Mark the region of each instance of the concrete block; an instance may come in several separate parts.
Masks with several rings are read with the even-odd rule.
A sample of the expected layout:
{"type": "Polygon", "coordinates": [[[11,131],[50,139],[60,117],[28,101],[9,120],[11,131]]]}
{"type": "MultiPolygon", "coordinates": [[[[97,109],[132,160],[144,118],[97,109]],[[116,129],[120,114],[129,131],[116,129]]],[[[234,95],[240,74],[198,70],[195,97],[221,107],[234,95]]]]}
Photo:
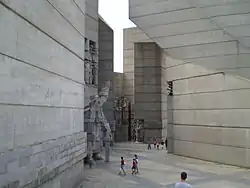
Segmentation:
{"type": "Polygon", "coordinates": [[[228,147],[226,146],[214,145],[199,143],[181,141],[175,140],[174,143],[174,153],[180,155],[202,159],[208,160],[209,161],[213,161],[225,164],[240,166],[244,167],[248,167],[250,166],[248,156],[249,149],[243,148],[228,147]]]}
{"type": "Polygon", "coordinates": [[[150,120],[160,120],[162,116],[161,115],[161,111],[157,111],[145,110],[142,111],[142,110],[137,111],[136,106],[135,104],[135,118],[139,119],[150,120]]]}
{"type": "Polygon", "coordinates": [[[204,44],[192,46],[182,47],[172,48],[167,50],[169,55],[174,58],[182,60],[192,61],[193,58],[198,58],[207,56],[211,56],[228,55],[237,54],[237,46],[235,42],[222,42],[220,43],[204,44]]]}
{"type": "Polygon", "coordinates": [[[250,13],[246,14],[242,14],[242,15],[240,14],[223,16],[216,18],[212,19],[215,21],[222,27],[236,26],[240,24],[238,23],[243,23],[247,25],[250,23],[249,16],[248,18],[249,14],[250,13]]]}
{"type": "Polygon", "coordinates": [[[49,0],[50,3],[67,19],[77,30],[77,31],[81,33],[81,35],[85,36],[85,17],[84,13],[86,12],[89,13],[82,7],[81,7],[83,3],[77,4],[80,2],[76,1],[66,1],[62,2],[58,0],[49,0]]]}
{"type": "MultiPolygon", "coordinates": [[[[35,143],[62,136],[67,135],[71,133],[77,132],[82,130],[83,118],[83,114],[82,110],[68,109],[46,108],[47,109],[36,107],[24,107],[6,106],[2,106],[1,111],[0,109],[0,114],[4,114],[8,115],[13,114],[14,118],[10,121],[15,125],[19,126],[14,127],[15,137],[13,145],[16,146],[23,146],[35,143]],[[27,135],[33,135],[28,137],[27,135]]],[[[0,148],[2,149],[6,146],[7,142],[1,142],[2,144],[0,148]]],[[[1,124],[7,121],[3,119],[1,124]]],[[[7,135],[7,132],[3,132],[7,135]]]]}
{"type": "Polygon", "coordinates": [[[216,70],[207,69],[201,66],[190,63],[191,64],[186,64],[179,66],[174,67],[167,69],[167,80],[168,80],[172,81],[170,80],[183,79],[197,76],[206,75],[217,74],[221,72],[222,71],[216,70]]]}
{"type": "Polygon", "coordinates": [[[149,15],[141,17],[135,18],[131,18],[133,22],[140,26],[140,28],[142,28],[152,26],[168,24],[190,20],[198,19],[207,17],[199,15],[199,17],[197,16],[198,14],[197,10],[193,8],[194,9],[189,9],[181,10],[170,12],[160,13],[162,14],[149,15]]]}
{"type": "Polygon", "coordinates": [[[222,42],[231,41],[231,37],[223,34],[224,33],[220,30],[216,30],[212,31],[206,31],[198,32],[187,34],[171,36],[164,37],[158,38],[156,39],[159,40],[162,47],[167,48],[174,48],[174,47],[194,45],[208,43],[218,42],[222,42]]]}
{"type": "Polygon", "coordinates": [[[83,14],[86,13],[86,0],[74,0],[74,1],[79,9],[83,14]]]}
{"type": "Polygon", "coordinates": [[[179,23],[175,23],[164,25],[159,25],[154,27],[146,28],[143,29],[149,36],[154,37],[158,37],[176,35],[180,35],[186,33],[190,33],[200,31],[210,30],[217,29],[216,25],[215,25],[208,19],[203,19],[201,20],[190,20],[183,22],[179,23]]]}
{"type": "Polygon", "coordinates": [[[138,102],[136,103],[135,107],[136,111],[160,111],[162,110],[161,103],[162,102],[146,102],[146,101],[142,103],[138,102]]]}
{"type": "Polygon", "coordinates": [[[191,94],[176,96],[173,97],[173,105],[174,109],[229,109],[244,108],[248,108],[250,107],[250,103],[248,99],[248,98],[250,94],[250,89],[244,89],[240,90],[239,88],[239,90],[215,92],[216,93],[207,93],[191,94]]]}
{"type": "Polygon", "coordinates": [[[84,69],[84,65],[81,60],[72,54],[67,50],[54,41],[50,39],[45,35],[40,32],[35,28],[26,23],[25,21],[17,17],[17,18],[5,9],[1,7],[1,11],[4,16],[3,16],[1,20],[0,25],[4,24],[5,25],[0,27],[3,28],[0,33],[0,34],[8,43],[0,45],[0,50],[1,52],[17,58],[27,62],[31,64],[56,73],[70,78],[79,82],[84,83],[84,76],[82,72],[84,69]],[[68,62],[71,62],[71,66],[68,66],[68,62]],[[12,24],[6,24],[6,22],[10,23],[12,24]],[[18,32],[18,38],[16,37],[18,32]],[[15,26],[18,28],[13,28],[15,26]],[[18,43],[18,46],[15,45],[18,43]],[[26,34],[29,33],[29,35],[26,34]]]}
{"type": "Polygon", "coordinates": [[[160,12],[164,12],[173,11],[179,9],[184,9],[191,8],[191,4],[185,1],[181,1],[172,0],[168,1],[152,2],[149,4],[144,4],[139,6],[131,7],[130,14],[131,17],[137,17],[142,16],[159,13],[160,12]]]}
{"type": "Polygon", "coordinates": [[[135,98],[136,102],[159,102],[161,101],[161,97],[160,94],[143,93],[141,94],[135,94],[135,98]]]}
{"type": "Polygon", "coordinates": [[[188,110],[174,110],[173,112],[173,116],[174,122],[175,124],[200,125],[218,126],[235,127],[249,127],[249,110],[247,109],[235,109],[217,110],[213,109],[209,110],[192,110],[186,109],[188,110]]]}
{"type": "Polygon", "coordinates": [[[134,57],[134,50],[132,49],[127,50],[129,49],[125,50],[124,51],[123,57],[125,58],[130,57],[130,58],[134,57]]]}
{"type": "Polygon", "coordinates": [[[180,140],[192,142],[198,142],[206,144],[211,144],[227,146],[238,147],[246,148],[250,148],[250,145],[248,141],[249,133],[248,129],[242,128],[230,128],[220,127],[192,126],[178,125],[174,125],[173,128],[174,134],[174,138],[178,140],[180,140]]]}
{"type": "MultiPolygon", "coordinates": [[[[75,52],[84,59],[84,52],[79,50],[79,49],[84,48],[84,38],[80,36],[74,28],[59,14],[55,8],[51,6],[48,2],[44,0],[42,1],[36,0],[34,1],[30,0],[26,1],[21,0],[19,1],[9,1],[8,5],[27,19],[47,33],[64,44],[75,52]],[[45,20],[47,20],[47,22],[43,22],[40,18],[42,17],[45,20]],[[55,22],[57,25],[57,27],[54,27],[55,22]],[[27,13],[27,8],[29,8],[29,10],[27,13]],[[72,37],[67,37],[69,35],[72,37]]],[[[55,0],[53,1],[55,4],[55,0]]],[[[81,20],[84,21],[84,19],[81,20]]]]}
{"type": "Polygon", "coordinates": [[[85,0],[86,4],[86,7],[88,7],[88,6],[95,10],[97,13],[98,9],[98,0],[85,0]]]}
{"type": "Polygon", "coordinates": [[[136,76],[135,79],[135,86],[138,85],[154,85],[159,84],[161,80],[161,76],[160,75],[157,75],[149,77],[141,76],[136,76]]]}
{"type": "Polygon", "coordinates": [[[61,106],[74,107],[83,107],[84,100],[83,95],[84,91],[81,85],[73,82],[66,79],[61,78],[55,75],[52,75],[48,72],[41,70],[35,68],[26,64],[16,61],[4,56],[0,55],[0,65],[1,67],[0,74],[4,76],[0,81],[3,84],[7,82],[10,84],[0,89],[0,101],[4,103],[24,104],[43,105],[61,106]]]}
{"type": "Polygon", "coordinates": [[[136,88],[136,92],[139,93],[160,93],[161,91],[161,86],[159,85],[137,85],[136,88]]]}

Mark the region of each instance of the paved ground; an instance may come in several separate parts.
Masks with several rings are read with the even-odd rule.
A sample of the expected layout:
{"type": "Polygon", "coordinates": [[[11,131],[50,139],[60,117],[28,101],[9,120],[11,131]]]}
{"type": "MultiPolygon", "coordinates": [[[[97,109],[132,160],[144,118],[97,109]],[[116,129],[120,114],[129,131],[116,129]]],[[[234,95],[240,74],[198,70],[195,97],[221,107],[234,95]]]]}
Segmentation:
{"type": "Polygon", "coordinates": [[[250,182],[250,170],[234,167],[206,162],[198,160],[181,157],[168,154],[164,151],[159,151],[153,150],[149,151],[140,151],[137,149],[128,149],[124,148],[122,149],[114,149],[112,152],[111,162],[109,163],[100,162],[92,169],[88,169],[87,167],[84,175],[85,179],[81,186],[84,188],[133,188],[158,188],[162,187],[167,188],[172,188],[174,183],[179,180],[179,174],[183,171],[187,171],[189,175],[188,182],[193,185],[194,188],[243,188],[249,188],[250,182]],[[131,175],[129,166],[134,153],[139,154],[140,165],[140,174],[136,176],[131,175]],[[124,156],[127,164],[128,176],[118,176],[120,156],[124,156]]]}

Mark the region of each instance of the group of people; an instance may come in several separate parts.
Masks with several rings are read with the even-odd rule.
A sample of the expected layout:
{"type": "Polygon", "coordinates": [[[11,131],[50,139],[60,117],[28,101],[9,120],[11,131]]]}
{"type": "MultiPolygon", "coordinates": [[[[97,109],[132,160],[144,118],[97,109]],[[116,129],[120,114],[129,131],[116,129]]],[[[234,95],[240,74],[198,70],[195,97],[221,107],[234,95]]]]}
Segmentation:
{"type": "MultiPolygon", "coordinates": [[[[139,173],[139,167],[138,169],[139,161],[138,157],[135,153],[133,160],[132,161],[132,165],[131,169],[132,171],[132,175],[135,175],[139,173]]],[[[123,157],[121,157],[120,165],[120,169],[119,174],[122,174],[122,172],[124,176],[126,175],[125,166],[126,162],[125,164],[125,161],[123,157]]]]}
{"type": "MultiPolygon", "coordinates": [[[[186,172],[182,172],[181,175],[181,181],[177,182],[174,186],[174,188],[192,188],[192,186],[186,182],[187,177],[187,173],[186,172]]],[[[135,175],[139,173],[138,164],[139,160],[138,162],[138,156],[136,155],[135,154],[133,159],[132,166],[132,175],[135,175]]],[[[119,173],[121,176],[122,172],[124,176],[126,175],[125,166],[125,161],[123,157],[121,157],[120,166],[120,171],[119,173]]]]}
{"type": "MultiPolygon", "coordinates": [[[[157,148],[155,149],[160,150],[160,147],[162,151],[164,148],[164,143],[167,150],[167,140],[166,138],[165,143],[163,139],[161,140],[154,139],[153,142],[154,148],[157,148]]],[[[148,150],[151,150],[151,144],[153,143],[149,142],[148,145],[148,150]]]]}

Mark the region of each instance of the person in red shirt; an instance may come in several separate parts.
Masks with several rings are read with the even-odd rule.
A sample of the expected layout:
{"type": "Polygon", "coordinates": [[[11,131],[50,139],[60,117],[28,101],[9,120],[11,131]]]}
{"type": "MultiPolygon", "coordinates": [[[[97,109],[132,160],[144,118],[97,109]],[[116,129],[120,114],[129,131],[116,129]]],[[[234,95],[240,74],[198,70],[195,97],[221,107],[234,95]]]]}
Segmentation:
{"type": "Polygon", "coordinates": [[[124,170],[125,164],[125,162],[123,157],[121,157],[120,166],[120,170],[119,174],[121,174],[122,171],[124,175],[126,175],[125,168],[124,170]]]}
{"type": "Polygon", "coordinates": [[[132,175],[135,175],[136,173],[137,168],[137,164],[136,159],[133,159],[132,168],[132,175]]]}

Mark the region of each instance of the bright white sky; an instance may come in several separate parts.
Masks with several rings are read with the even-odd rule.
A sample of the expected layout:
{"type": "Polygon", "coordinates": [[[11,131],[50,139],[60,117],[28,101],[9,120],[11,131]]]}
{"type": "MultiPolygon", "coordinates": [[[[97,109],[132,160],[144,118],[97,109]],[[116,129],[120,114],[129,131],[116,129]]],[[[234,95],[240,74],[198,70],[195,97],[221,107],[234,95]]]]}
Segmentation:
{"type": "Polygon", "coordinates": [[[128,1],[130,0],[99,0],[99,13],[105,20],[109,25],[109,26],[113,28],[114,32],[114,71],[117,72],[123,72],[123,30],[124,28],[135,27],[135,25],[129,20],[128,1]]]}

